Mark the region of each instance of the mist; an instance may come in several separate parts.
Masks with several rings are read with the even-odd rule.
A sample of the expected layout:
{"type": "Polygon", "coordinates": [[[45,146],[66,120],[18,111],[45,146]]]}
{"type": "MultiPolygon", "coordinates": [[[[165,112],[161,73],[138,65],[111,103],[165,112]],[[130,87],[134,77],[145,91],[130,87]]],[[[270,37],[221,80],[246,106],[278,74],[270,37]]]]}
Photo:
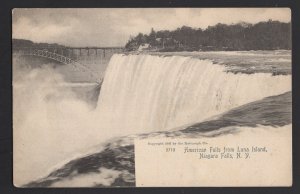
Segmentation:
{"type": "MultiPolygon", "coordinates": [[[[73,159],[101,151],[103,143],[110,142],[112,138],[133,134],[170,130],[185,125],[203,121],[211,117],[247,103],[262,99],[268,96],[277,95],[291,90],[290,85],[291,75],[272,76],[272,73],[236,74],[225,71],[225,67],[208,60],[200,60],[195,58],[178,56],[168,57],[145,55],[127,55],[115,54],[110,60],[99,96],[93,83],[71,82],[67,81],[61,72],[61,67],[53,64],[31,65],[18,64],[18,60],[14,60],[13,89],[13,113],[14,149],[14,176],[14,183],[19,186],[44,177],[54,170],[73,159]],[[95,88],[91,90],[95,98],[84,98],[88,87],[95,88]]],[[[69,66],[63,66],[67,71],[69,66]]]]}
{"type": "MultiPolygon", "coordinates": [[[[43,64],[38,67],[25,66],[14,60],[13,69],[13,105],[14,155],[14,174],[18,175],[22,174],[22,176],[14,176],[14,182],[21,185],[38,178],[47,175],[57,164],[74,157],[81,153],[87,153],[89,148],[110,137],[110,134],[100,135],[95,112],[90,102],[82,99],[74,90],[71,83],[66,82],[62,74],[59,74],[54,64],[43,64]]],[[[84,90],[85,86],[78,86],[77,90],[84,90]]]]}

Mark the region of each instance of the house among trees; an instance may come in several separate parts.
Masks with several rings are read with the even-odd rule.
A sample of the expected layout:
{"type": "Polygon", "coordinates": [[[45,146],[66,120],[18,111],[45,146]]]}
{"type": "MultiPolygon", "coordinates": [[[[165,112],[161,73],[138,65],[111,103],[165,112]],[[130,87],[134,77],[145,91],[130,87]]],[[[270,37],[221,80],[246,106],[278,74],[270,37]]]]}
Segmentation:
{"type": "Polygon", "coordinates": [[[138,51],[149,50],[150,48],[150,44],[148,43],[142,43],[140,46],[139,44],[138,51]]]}
{"type": "Polygon", "coordinates": [[[156,31],[152,28],[150,34],[145,34],[139,33],[136,37],[131,37],[125,46],[126,51],[143,50],[164,51],[210,51],[233,50],[266,50],[287,49],[291,49],[291,22],[287,23],[269,20],[270,21],[260,22],[256,24],[251,24],[243,22],[229,25],[225,24],[217,24],[214,26],[209,26],[204,30],[200,28],[192,28],[187,26],[183,26],[172,31],[166,30],[156,31]]]}

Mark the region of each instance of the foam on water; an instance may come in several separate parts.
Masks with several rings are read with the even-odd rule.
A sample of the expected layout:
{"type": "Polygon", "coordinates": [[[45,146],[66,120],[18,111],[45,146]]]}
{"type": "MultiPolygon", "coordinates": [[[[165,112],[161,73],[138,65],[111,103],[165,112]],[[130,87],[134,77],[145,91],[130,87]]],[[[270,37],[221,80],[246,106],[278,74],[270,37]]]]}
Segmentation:
{"type": "Polygon", "coordinates": [[[159,130],[164,130],[191,123],[199,122],[212,116],[241,105],[264,98],[264,97],[283,93],[291,90],[291,75],[285,75],[274,76],[264,73],[249,74],[235,74],[225,72],[225,66],[214,64],[209,60],[201,60],[189,57],[179,57],[177,56],[167,57],[144,55],[114,55],[111,60],[106,73],[98,103],[99,126],[103,126],[105,130],[114,131],[127,131],[137,132],[159,130]]]}
{"type": "MultiPolygon", "coordinates": [[[[214,115],[219,114],[238,106],[270,96],[280,94],[291,90],[291,75],[285,75],[274,76],[265,73],[245,74],[236,74],[225,72],[225,66],[214,64],[209,60],[202,60],[190,57],[176,56],[167,57],[147,55],[118,55],[113,56],[109,63],[101,89],[96,110],[91,110],[85,101],[79,99],[70,88],[75,85],[66,83],[62,77],[58,75],[51,69],[34,70],[23,76],[17,76],[18,72],[14,70],[14,78],[20,78],[20,80],[14,80],[13,94],[14,116],[14,144],[14,184],[20,186],[44,176],[55,167],[62,162],[79,155],[85,155],[90,148],[106,141],[113,137],[139,133],[167,130],[180,126],[203,121],[214,115]]],[[[89,84],[76,84],[77,87],[91,86],[89,84]]]]}

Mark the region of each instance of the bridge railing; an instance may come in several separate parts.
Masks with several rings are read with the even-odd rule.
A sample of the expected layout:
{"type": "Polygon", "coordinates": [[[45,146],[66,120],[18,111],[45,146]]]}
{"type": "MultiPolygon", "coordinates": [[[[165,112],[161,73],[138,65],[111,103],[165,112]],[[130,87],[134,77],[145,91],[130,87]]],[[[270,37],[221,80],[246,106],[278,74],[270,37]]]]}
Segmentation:
{"type": "Polygon", "coordinates": [[[56,61],[60,62],[67,65],[72,65],[75,71],[82,71],[84,72],[89,71],[91,77],[95,79],[97,83],[101,84],[103,80],[97,75],[96,75],[92,69],[91,69],[86,65],[80,63],[67,57],[56,53],[50,52],[47,50],[40,50],[34,49],[31,49],[27,50],[23,50],[18,54],[25,55],[37,56],[42,57],[52,59],[56,61]]]}
{"type": "Polygon", "coordinates": [[[77,62],[67,57],[56,53],[50,52],[46,50],[38,50],[34,49],[36,50],[23,50],[21,54],[24,55],[30,55],[43,57],[52,59],[60,62],[66,64],[75,63],[77,62]]]}

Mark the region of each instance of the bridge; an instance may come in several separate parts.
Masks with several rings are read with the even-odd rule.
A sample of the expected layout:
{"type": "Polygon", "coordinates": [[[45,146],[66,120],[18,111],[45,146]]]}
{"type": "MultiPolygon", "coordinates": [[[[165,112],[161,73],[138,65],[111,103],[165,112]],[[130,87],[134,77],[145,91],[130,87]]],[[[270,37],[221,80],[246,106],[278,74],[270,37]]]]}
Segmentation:
{"type": "Polygon", "coordinates": [[[65,47],[61,46],[59,47],[13,47],[13,54],[29,54],[34,52],[35,50],[46,51],[50,53],[54,53],[75,60],[73,56],[81,56],[85,55],[86,56],[90,56],[94,55],[95,56],[99,56],[99,55],[105,58],[107,54],[105,54],[111,52],[115,53],[119,53],[122,52],[124,48],[122,47],[65,47]]]}
{"type": "Polygon", "coordinates": [[[29,49],[31,50],[22,50],[24,51],[17,53],[13,53],[15,54],[22,55],[26,55],[37,56],[51,59],[61,63],[68,64],[76,63],[76,61],[72,60],[73,59],[67,57],[63,55],[52,52],[50,52],[47,50],[29,49]]]}
{"type": "Polygon", "coordinates": [[[83,72],[87,71],[90,73],[91,77],[98,81],[97,82],[101,83],[102,81],[94,72],[87,64],[81,62],[79,59],[81,56],[88,57],[96,56],[98,58],[102,59],[106,58],[110,58],[113,53],[119,53],[123,51],[123,47],[17,47],[13,47],[13,55],[24,56],[35,56],[50,59],[63,64],[67,65],[71,65],[75,71],[79,71],[83,72]]]}

